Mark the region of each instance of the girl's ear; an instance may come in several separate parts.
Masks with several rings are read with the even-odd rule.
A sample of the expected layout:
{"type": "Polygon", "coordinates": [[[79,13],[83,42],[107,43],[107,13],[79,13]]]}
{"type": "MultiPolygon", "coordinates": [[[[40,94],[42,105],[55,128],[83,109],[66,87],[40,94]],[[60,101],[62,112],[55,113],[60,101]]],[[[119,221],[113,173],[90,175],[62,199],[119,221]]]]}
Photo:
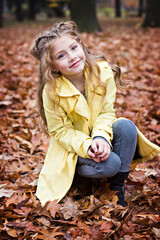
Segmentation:
{"type": "Polygon", "coordinates": [[[57,74],[58,72],[58,70],[53,70],[53,73],[57,74]]]}
{"type": "Polygon", "coordinates": [[[54,68],[53,71],[54,74],[58,74],[60,72],[58,70],[54,68]]]}

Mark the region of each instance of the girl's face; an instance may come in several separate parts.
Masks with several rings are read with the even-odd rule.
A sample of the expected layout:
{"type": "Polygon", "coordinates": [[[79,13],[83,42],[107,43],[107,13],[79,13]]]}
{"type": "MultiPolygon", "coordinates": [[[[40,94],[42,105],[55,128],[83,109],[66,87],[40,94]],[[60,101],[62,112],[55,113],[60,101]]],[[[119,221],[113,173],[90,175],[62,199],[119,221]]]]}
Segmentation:
{"type": "Polygon", "coordinates": [[[56,38],[54,41],[52,53],[53,63],[53,70],[56,71],[60,71],[64,76],[70,80],[74,80],[79,78],[83,76],[83,73],[86,59],[85,54],[81,45],[75,39],[68,35],[64,35],[64,36],[56,38]]]}

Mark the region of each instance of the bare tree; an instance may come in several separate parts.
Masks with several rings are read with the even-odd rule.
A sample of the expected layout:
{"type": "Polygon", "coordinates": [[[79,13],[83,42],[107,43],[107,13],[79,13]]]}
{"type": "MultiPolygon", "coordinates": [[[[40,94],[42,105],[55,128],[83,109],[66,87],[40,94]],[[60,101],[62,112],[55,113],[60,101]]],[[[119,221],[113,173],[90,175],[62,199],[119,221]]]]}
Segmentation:
{"type": "Polygon", "coordinates": [[[160,15],[159,17],[160,9],[160,0],[147,0],[146,3],[146,16],[144,21],[143,24],[144,27],[160,27],[160,15]]]}
{"type": "Polygon", "coordinates": [[[97,18],[96,11],[96,0],[71,0],[71,19],[76,22],[80,31],[85,32],[101,31],[99,23],[97,18]]]}
{"type": "Polygon", "coordinates": [[[3,26],[3,0],[1,0],[0,3],[0,28],[4,27],[3,26]]]}
{"type": "Polygon", "coordinates": [[[139,0],[139,6],[138,13],[138,17],[141,17],[143,13],[143,7],[144,1],[143,0],[139,0]]]}
{"type": "Polygon", "coordinates": [[[121,17],[121,0],[115,0],[115,16],[117,17],[121,17]]]}
{"type": "Polygon", "coordinates": [[[17,21],[21,22],[22,20],[23,22],[23,18],[22,5],[22,0],[15,0],[16,12],[16,17],[17,21]]]}
{"type": "Polygon", "coordinates": [[[31,20],[35,20],[36,16],[36,1],[34,0],[28,0],[29,10],[28,14],[28,18],[31,20]]]}

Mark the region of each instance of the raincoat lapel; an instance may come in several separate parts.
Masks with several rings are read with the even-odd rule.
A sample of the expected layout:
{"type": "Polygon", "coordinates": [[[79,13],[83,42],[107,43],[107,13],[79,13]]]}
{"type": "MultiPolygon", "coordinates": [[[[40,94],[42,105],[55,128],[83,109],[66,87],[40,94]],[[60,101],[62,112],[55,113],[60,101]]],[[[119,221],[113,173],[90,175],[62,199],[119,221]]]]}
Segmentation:
{"type": "Polygon", "coordinates": [[[58,94],[60,97],[60,104],[62,104],[66,112],[71,113],[72,111],[76,111],[75,112],[89,120],[90,116],[88,105],[86,100],[82,94],[80,92],[68,79],[63,76],[58,80],[57,84],[58,86],[58,94]]]}
{"type": "MultiPolygon", "coordinates": [[[[90,113],[90,128],[92,128],[96,119],[98,116],[102,108],[103,100],[103,93],[101,88],[97,83],[97,85],[94,90],[93,84],[88,81],[87,81],[85,86],[86,96],[90,113]]],[[[85,79],[89,79],[89,73],[87,69],[85,72],[85,79]]],[[[96,84],[96,79],[92,79],[95,83],[96,84]]]]}

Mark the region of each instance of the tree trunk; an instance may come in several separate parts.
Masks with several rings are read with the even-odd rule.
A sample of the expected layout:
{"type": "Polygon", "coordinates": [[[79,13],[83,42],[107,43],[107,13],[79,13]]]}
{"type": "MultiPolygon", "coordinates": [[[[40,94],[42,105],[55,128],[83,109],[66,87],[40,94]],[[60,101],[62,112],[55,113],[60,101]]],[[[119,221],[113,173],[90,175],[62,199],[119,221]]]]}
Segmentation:
{"type": "Polygon", "coordinates": [[[78,24],[79,31],[84,32],[88,32],[101,31],[101,29],[97,18],[96,11],[96,0],[72,0],[71,3],[71,19],[76,22],[77,26],[78,24]]]}
{"type": "Polygon", "coordinates": [[[36,1],[34,0],[30,0],[28,1],[29,7],[28,18],[31,20],[35,20],[36,16],[35,18],[36,14],[36,1]]]}
{"type": "Polygon", "coordinates": [[[115,17],[118,17],[116,18],[121,17],[121,0],[115,0],[115,17]]]}
{"type": "Polygon", "coordinates": [[[22,0],[17,0],[15,1],[16,7],[16,17],[17,21],[21,22],[22,20],[23,22],[23,18],[22,5],[22,0]]]}
{"type": "Polygon", "coordinates": [[[66,2],[59,2],[58,7],[54,8],[54,10],[56,17],[65,17],[64,11],[63,10],[65,3],[66,2]]]}
{"type": "Polygon", "coordinates": [[[14,2],[16,2],[12,0],[11,2],[11,0],[7,0],[7,5],[10,12],[15,4],[14,2]]]}
{"type": "Polygon", "coordinates": [[[139,0],[139,6],[138,13],[138,17],[142,17],[143,11],[143,0],[139,0]]]}
{"type": "Polygon", "coordinates": [[[4,27],[3,26],[3,0],[1,0],[0,3],[0,28],[4,27]]]}
{"type": "Polygon", "coordinates": [[[160,9],[160,0],[147,0],[146,3],[146,15],[145,19],[143,23],[143,27],[160,27],[160,15],[159,17],[160,9]]]}

